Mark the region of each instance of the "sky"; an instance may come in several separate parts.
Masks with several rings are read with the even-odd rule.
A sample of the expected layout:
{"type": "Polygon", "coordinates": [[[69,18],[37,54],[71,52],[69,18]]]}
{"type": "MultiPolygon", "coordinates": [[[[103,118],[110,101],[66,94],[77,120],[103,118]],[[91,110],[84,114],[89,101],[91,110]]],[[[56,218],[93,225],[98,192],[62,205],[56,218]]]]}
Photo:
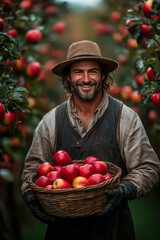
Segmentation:
{"type": "Polygon", "coordinates": [[[56,2],[64,2],[74,5],[72,4],[76,5],[80,5],[84,7],[86,6],[87,7],[93,7],[97,5],[102,1],[100,0],[56,0],[56,2]]]}

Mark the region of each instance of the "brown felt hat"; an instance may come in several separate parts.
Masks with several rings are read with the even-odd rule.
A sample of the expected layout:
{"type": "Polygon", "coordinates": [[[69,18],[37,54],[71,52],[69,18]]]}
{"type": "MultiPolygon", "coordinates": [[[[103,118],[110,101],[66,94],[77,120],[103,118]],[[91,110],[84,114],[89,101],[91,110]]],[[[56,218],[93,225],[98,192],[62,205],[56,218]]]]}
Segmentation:
{"type": "Polygon", "coordinates": [[[100,62],[106,65],[106,66],[108,73],[109,73],[117,69],[118,67],[118,62],[112,59],[102,57],[100,49],[97,43],[91,41],[85,40],[81,41],[75,42],[74,43],[70,45],[69,50],[68,48],[67,60],[61,62],[52,67],[52,72],[55,74],[59,76],[62,76],[64,69],[70,64],[77,61],[86,60],[91,60],[100,62]]]}

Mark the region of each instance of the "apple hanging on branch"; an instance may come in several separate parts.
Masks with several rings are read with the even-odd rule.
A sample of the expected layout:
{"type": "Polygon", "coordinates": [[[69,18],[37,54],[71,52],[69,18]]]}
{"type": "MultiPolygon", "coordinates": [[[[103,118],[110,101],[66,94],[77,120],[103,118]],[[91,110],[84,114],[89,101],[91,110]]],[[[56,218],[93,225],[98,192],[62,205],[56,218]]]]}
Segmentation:
{"type": "Polygon", "coordinates": [[[16,113],[12,111],[7,111],[9,112],[5,112],[4,116],[1,121],[4,126],[9,126],[13,125],[16,121],[17,117],[16,113]]]}
{"type": "Polygon", "coordinates": [[[4,116],[6,111],[5,112],[5,107],[4,106],[0,101],[0,119],[3,119],[4,116]]]}
{"type": "Polygon", "coordinates": [[[155,77],[153,68],[149,67],[147,70],[147,77],[149,81],[154,81],[157,79],[155,77]]]}
{"type": "Polygon", "coordinates": [[[36,29],[33,29],[29,30],[26,34],[26,39],[28,43],[36,44],[36,43],[40,42],[42,38],[42,34],[40,30],[36,29]]]}
{"type": "Polygon", "coordinates": [[[157,107],[160,107],[160,92],[156,92],[158,93],[154,93],[151,98],[152,103],[157,107]]]}
{"type": "Polygon", "coordinates": [[[5,26],[4,21],[1,17],[0,20],[0,32],[2,32],[4,28],[4,24],[5,26]]]}
{"type": "Polygon", "coordinates": [[[41,64],[39,62],[35,61],[34,61],[30,63],[29,63],[27,67],[27,70],[26,71],[28,76],[31,77],[36,77],[40,74],[41,68],[41,64]]]}
{"type": "Polygon", "coordinates": [[[147,0],[142,6],[143,13],[146,17],[150,18],[152,10],[153,0],[147,0]]]}

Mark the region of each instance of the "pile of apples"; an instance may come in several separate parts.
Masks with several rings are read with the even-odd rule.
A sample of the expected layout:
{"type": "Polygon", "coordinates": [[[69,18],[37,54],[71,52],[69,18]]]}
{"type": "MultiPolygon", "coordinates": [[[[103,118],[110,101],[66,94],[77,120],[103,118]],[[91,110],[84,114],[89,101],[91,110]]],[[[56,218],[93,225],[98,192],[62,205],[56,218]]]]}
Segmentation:
{"type": "Polygon", "coordinates": [[[72,163],[72,160],[70,156],[66,151],[62,150],[61,150],[57,152],[56,152],[54,156],[53,155],[52,160],[53,166],[51,163],[47,162],[43,163],[37,168],[37,172],[38,178],[36,182],[36,185],[43,188],[50,189],[57,189],[76,188],[80,188],[101,183],[110,179],[113,177],[111,173],[108,172],[108,168],[106,163],[97,158],[93,156],[89,156],[84,160],[82,164],[76,163],[72,163]]]}

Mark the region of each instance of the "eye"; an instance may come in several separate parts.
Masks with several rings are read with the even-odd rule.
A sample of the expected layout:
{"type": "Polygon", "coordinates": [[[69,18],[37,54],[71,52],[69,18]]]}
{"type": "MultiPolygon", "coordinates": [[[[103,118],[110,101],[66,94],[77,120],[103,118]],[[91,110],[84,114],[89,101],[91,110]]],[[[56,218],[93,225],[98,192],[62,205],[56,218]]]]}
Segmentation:
{"type": "Polygon", "coordinates": [[[93,74],[97,74],[99,72],[96,70],[91,70],[90,73],[93,74]]]}
{"type": "Polygon", "coordinates": [[[74,74],[78,75],[82,73],[82,71],[80,70],[74,70],[73,73],[74,74]]]}

